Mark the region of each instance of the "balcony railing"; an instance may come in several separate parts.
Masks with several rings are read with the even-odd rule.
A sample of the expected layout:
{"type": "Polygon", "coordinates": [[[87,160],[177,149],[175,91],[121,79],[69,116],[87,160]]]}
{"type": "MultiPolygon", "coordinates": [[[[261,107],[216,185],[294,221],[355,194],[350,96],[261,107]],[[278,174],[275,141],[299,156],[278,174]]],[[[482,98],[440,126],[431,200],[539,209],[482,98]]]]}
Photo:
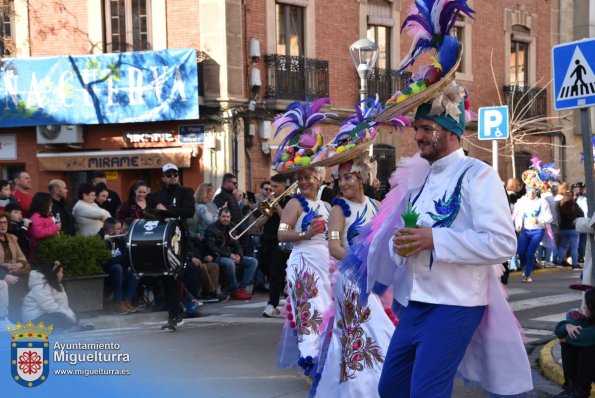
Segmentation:
{"type": "Polygon", "coordinates": [[[329,74],[328,61],[276,54],[265,55],[264,60],[266,68],[267,78],[265,93],[266,98],[297,100],[313,99],[327,97],[329,96],[329,74]]]}
{"type": "Polygon", "coordinates": [[[411,77],[411,72],[404,72],[399,74],[397,70],[391,69],[373,68],[367,78],[367,96],[374,99],[377,93],[380,100],[383,104],[398,90],[405,86],[405,84],[411,77]]]}
{"type": "Polygon", "coordinates": [[[534,118],[545,117],[547,116],[547,94],[546,90],[538,87],[529,87],[522,85],[516,85],[512,86],[504,86],[504,92],[506,96],[506,102],[513,114],[520,120],[525,120],[534,118]]]}

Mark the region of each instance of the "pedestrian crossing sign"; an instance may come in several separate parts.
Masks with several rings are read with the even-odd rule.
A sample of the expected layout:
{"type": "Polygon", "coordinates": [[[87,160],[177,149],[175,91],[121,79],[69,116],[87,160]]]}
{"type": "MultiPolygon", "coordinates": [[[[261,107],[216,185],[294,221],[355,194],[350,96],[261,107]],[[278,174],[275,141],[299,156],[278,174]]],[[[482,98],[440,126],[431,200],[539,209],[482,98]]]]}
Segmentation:
{"type": "Polygon", "coordinates": [[[562,110],[586,107],[595,105],[595,38],[561,44],[553,47],[552,51],[553,69],[554,99],[554,105],[556,110],[562,110]]]}

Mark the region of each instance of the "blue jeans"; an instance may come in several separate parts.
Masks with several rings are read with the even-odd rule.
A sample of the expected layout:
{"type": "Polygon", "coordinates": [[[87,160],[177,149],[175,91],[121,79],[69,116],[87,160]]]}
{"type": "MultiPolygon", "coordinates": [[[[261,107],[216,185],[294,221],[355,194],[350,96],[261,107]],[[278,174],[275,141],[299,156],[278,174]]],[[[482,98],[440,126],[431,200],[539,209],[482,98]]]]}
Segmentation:
{"type": "Polygon", "coordinates": [[[545,231],[542,227],[542,229],[529,230],[525,229],[522,230],[519,236],[517,250],[521,267],[524,267],[524,275],[527,277],[531,276],[535,261],[535,255],[537,248],[543,237],[545,231]]]}
{"type": "Polygon", "coordinates": [[[254,257],[243,256],[239,264],[243,269],[242,279],[238,285],[236,274],[236,265],[230,257],[218,257],[215,261],[222,269],[228,284],[228,290],[231,292],[244,288],[252,282],[258,263],[254,257]]]}
{"type": "Polygon", "coordinates": [[[123,299],[122,294],[124,286],[124,271],[126,274],[126,292],[124,296],[125,301],[134,299],[138,282],[136,275],[127,268],[124,270],[121,264],[114,264],[104,265],[103,270],[109,275],[109,279],[113,292],[113,299],[114,303],[120,303],[123,299]]]}
{"type": "Polygon", "coordinates": [[[560,264],[564,259],[566,251],[570,248],[570,253],[572,260],[572,265],[575,269],[578,265],[578,253],[579,235],[576,230],[560,230],[561,237],[562,239],[557,260],[560,264]]]}

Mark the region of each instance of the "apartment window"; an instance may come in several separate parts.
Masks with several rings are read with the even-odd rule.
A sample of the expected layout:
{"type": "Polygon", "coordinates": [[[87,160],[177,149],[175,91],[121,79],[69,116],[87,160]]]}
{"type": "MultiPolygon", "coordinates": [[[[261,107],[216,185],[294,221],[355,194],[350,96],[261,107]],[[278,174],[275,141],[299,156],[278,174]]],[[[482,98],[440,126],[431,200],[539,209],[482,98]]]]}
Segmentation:
{"type": "Polygon", "coordinates": [[[529,81],[528,76],[528,69],[529,64],[528,60],[529,52],[529,44],[531,40],[530,34],[530,30],[520,25],[514,25],[512,28],[512,32],[510,54],[510,85],[516,85],[518,86],[527,85],[529,81]]]}
{"type": "Polygon", "coordinates": [[[151,17],[150,13],[151,5],[151,0],[107,0],[105,3],[107,52],[116,52],[151,50],[151,17]]]}
{"type": "Polygon", "coordinates": [[[277,54],[288,56],[303,56],[304,52],[304,8],[298,6],[276,3],[277,27],[277,54]]]}
{"type": "Polygon", "coordinates": [[[13,30],[14,6],[14,1],[4,1],[0,9],[0,16],[1,20],[0,29],[0,56],[9,56],[14,55],[13,30]]]}
{"type": "Polygon", "coordinates": [[[390,52],[390,48],[391,28],[386,26],[373,25],[369,25],[367,32],[367,38],[370,40],[375,42],[378,46],[378,50],[377,67],[384,69],[388,69],[391,65],[390,52]]]}
{"type": "MultiPolygon", "coordinates": [[[[466,28],[465,30],[466,24],[466,20],[464,15],[459,14],[451,31],[451,35],[455,36],[458,40],[463,46],[465,51],[470,49],[465,48],[466,28]]],[[[461,73],[465,73],[465,63],[463,59],[459,64],[457,72],[461,73]]]]}

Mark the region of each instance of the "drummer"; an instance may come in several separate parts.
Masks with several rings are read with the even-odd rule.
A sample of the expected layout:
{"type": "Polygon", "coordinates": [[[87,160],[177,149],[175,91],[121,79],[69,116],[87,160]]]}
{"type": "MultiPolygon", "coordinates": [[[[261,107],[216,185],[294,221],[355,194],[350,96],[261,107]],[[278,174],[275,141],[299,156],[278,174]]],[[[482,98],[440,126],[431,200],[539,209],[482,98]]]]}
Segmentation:
{"type": "MultiPolygon", "coordinates": [[[[154,209],[171,212],[174,216],[179,218],[185,229],[187,229],[187,219],[193,217],[195,209],[195,204],[192,189],[184,187],[180,185],[180,175],[178,167],[171,163],[167,163],[162,168],[162,177],[163,187],[158,191],[150,195],[147,202],[147,209],[154,209]]],[[[172,274],[161,277],[168,311],[168,322],[162,329],[169,331],[173,331],[177,330],[177,326],[181,325],[184,313],[180,305],[181,297],[181,281],[176,279],[172,274]]]]}

